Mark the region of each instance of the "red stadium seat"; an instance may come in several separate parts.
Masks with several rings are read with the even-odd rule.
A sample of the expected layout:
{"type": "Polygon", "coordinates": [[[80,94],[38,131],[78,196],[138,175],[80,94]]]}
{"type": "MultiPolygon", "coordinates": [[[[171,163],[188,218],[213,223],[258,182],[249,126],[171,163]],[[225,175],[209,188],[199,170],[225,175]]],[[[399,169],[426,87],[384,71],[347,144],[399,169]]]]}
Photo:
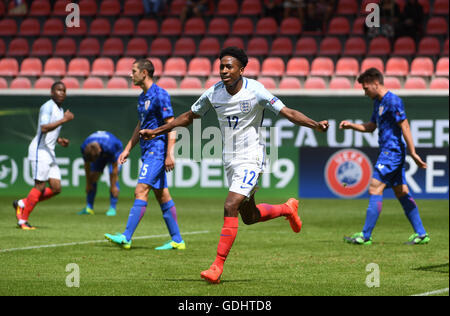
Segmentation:
{"type": "Polygon", "coordinates": [[[219,55],[221,46],[220,45],[219,40],[215,37],[204,37],[200,42],[198,47],[197,56],[200,56],[215,57],[219,55]]]}
{"type": "Polygon", "coordinates": [[[66,77],[61,80],[61,81],[65,84],[67,89],[78,89],[80,88],[80,84],[77,78],[71,77],[66,77]]]}
{"type": "Polygon", "coordinates": [[[327,57],[317,57],[312,61],[311,66],[311,73],[309,73],[313,76],[332,76],[334,72],[334,64],[332,59],[327,57]]]}
{"type": "Polygon", "coordinates": [[[348,57],[342,57],[337,61],[336,66],[335,75],[340,76],[357,76],[359,72],[359,64],[357,59],[356,58],[348,57]]]}
{"type": "Polygon", "coordinates": [[[269,45],[267,40],[263,37],[253,37],[248,41],[247,50],[247,54],[251,56],[267,56],[269,51],[269,45]]]}
{"type": "Polygon", "coordinates": [[[289,76],[298,76],[305,77],[309,75],[310,69],[309,63],[307,59],[303,57],[294,57],[290,59],[289,59],[286,66],[286,75],[289,76]]]}
{"type": "Polygon", "coordinates": [[[36,18],[25,18],[20,25],[19,34],[17,35],[22,36],[38,36],[40,33],[40,24],[38,19],[36,18]]]}
{"type": "Polygon", "coordinates": [[[427,89],[427,85],[425,81],[422,77],[408,77],[404,85],[404,89],[427,89]]]}
{"type": "Polygon", "coordinates": [[[420,41],[418,47],[417,55],[422,56],[437,56],[439,55],[441,51],[440,47],[440,43],[438,39],[434,37],[423,37],[420,41]]]}
{"type": "Polygon", "coordinates": [[[276,89],[277,87],[275,80],[271,77],[267,77],[261,76],[262,77],[258,77],[257,81],[261,83],[266,89],[271,90],[276,89]]]}
{"type": "Polygon", "coordinates": [[[158,27],[158,22],[154,19],[142,19],[138,22],[136,30],[136,36],[154,36],[158,35],[159,30],[158,27]]]}
{"type": "Polygon", "coordinates": [[[207,31],[207,35],[212,36],[228,36],[230,32],[230,24],[229,22],[226,18],[222,17],[214,17],[210,20],[207,31]]]}
{"type": "Polygon", "coordinates": [[[34,0],[36,1],[32,1],[30,7],[29,12],[29,16],[45,17],[50,15],[51,11],[51,5],[49,1],[47,0],[34,0]]]}
{"type": "Polygon", "coordinates": [[[401,89],[401,84],[399,79],[395,77],[385,77],[384,80],[384,86],[388,89],[401,89]]]}
{"type": "Polygon", "coordinates": [[[431,77],[434,73],[434,65],[432,59],[428,57],[415,57],[411,64],[410,76],[427,76],[431,77]]]}
{"type": "Polygon", "coordinates": [[[285,65],[283,60],[279,57],[268,57],[263,61],[261,69],[261,75],[263,76],[267,76],[271,77],[273,76],[278,77],[282,77],[285,71],[285,65]]]}
{"type": "Polygon", "coordinates": [[[449,57],[442,57],[437,61],[436,66],[436,70],[435,75],[438,76],[444,76],[448,77],[449,75],[449,57]]]}
{"type": "Polygon", "coordinates": [[[254,27],[253,22],[250,18],[246,17],[237,17],[232,24],[231,35],[234,36],[250,36],[254,34],[254,27]]]}
{"type": "Polygon", "coordinates": [[[304,85],[304,89],[326,89],[326,84],[324,79],[319,77],[308,77],[305,82],[304,85]]]}
{"type": "Polygon", "coordinates": [[[135,58],[127,57],[123,57],[119,59],[116,64],[116,70],[114,74],[116,76],[130,76],[131,72],[132,66],[135,60],[135,58]]]}
{"type": "Polygon", "coordinates": [[[180,36],[182,32],[182,25],[180,19],[175,17],[168,17],[162,21],[160,29],[160,34],[163,36],[180,36]]]}
{"type": "Polygon", "coordinates": [[[187,74],[189,76],[197,76],[208,77],[211,73],[211,63],[209,59],[204,57],[195,57],[189,62],[187,74]]]}
{"type": "Polygon", "coordinates": [[[110,17],[117,16],[120,14],[121,8],[120,2],[117,0],[103,0],[101,3],[99,11],[99,15],[102,16],[106,16],[110,17]]]}
{"type": "Polygon", "coordinates": [[[407,76],[409,72],[409,64],[407,60],[405,58],[401,57],[392,57],[387,60],[386,65],[385,75],[390,76],[407,76]]]}
{"type": "Polygon", "coordinates": [[[172,53],[172,46],[171,41],[167,38],[162,37],[160,38],[156,38],[156,39],[152,41],[150,49],[150,55],[154,56],[158,56],[165,57],[170,56],[172,53]]]}
{"type": "Polygon", "coordinates": [[[5,55],[6,49],[6,45],[3,39],[0,38],[0,57],[5,55]]]}
{"type": "Polygon", "coordinates": [[[106,89],[128,89],[128,80],[122,77],[112,77],[107,83],[106,89]]]}
{"type": "Polygon", "coordinates": [[[56,42],[54,55],[57,56],[67,57],[74,56],[76,53],[76,43],[74,39],[72,38],[61,38],[56,42]]]}
{"type": "Polygon", "coordinates": [[[262,7],[261,2],[260,0],[244,0],[241,5],[240,10],[240,15],[243,16],[257,16],[261,15],[262,11],[262,7]]]}
{"type": "Polygon", "coordinates": [[[228,37],[224,42],[222,48],[233,46],[243,49],[245,48],[243,39],[238,37],[228,37]]]}
{"type": "Polygon", "coordinates": [[[124,51],[124,46],[123,41],[119,38],[112,37],[107,39],[106,39],[103,44],[102,55],[103,56],[117,57],[123,55],[124,51]]]}
{"type": "Polygon", "coordinates": [[[349,37],[346,41],[344,47],[343,55],[346,56],[364,56],[366,53],[367,48],[366,46],[366,42],[363,38],[359,37],[349,37]]]}
{"type": "Polygon", "coordinates": [[[55,81],[54,79],[47,77],[40,77],[34,84],[34,89],[43,89],[50,90],[51,87],[55,81]]]}
{"type": "Polygon", "coordinates": [[[101,57],[94,60],[92,64],[92,67],[90,75],[93,76],[106,76],[111,77],[114,73],[114,63],[112,59],[110,58],[105,57],[101,57]]]}
{"type": "Polygon", "coordinates": [[[180,83],[180,89],[202,89],[202,84],[199,78],[195,77],[186,77],[182,79],[180,83]]]}
{"type": "MultiPolygon", "coordinates": [[[[154,76],[160,77],[163,72],[163,64],[160,58],[156,57],[149,57],[151,58],[146,58],[151,61],[154,67],[154,76]]],[[[131,70],[131,67],[130,68],[131,70]]]]}
{"type": "Polygon", "coordinates": [[[359,17],[354,20],[352,25],[351,34],[354,36],[358,35],[359,36],[364,36],[365,32],[365,17],[359,17]]]}
{"type": "Polygon", "coordinates": [[[184,25],[183,34],[185,36],[204,36],[206,32],[206,25],[204,19],[199,17],[192,17],[187,20],[184,25]]]}
{"type": "Polygon", "coordinates": [[[127,43],[125,55],[130,56],[140,56],[138,57],[146,56],[148,52],[148,46],[147,42],[145,38],[132,38],[127,43]]]}
{"type": "Polygon", "coordinates": [[[7,18],[0,20],[0,36],[4,36],[6,37],[8,36],[13,37],[17,34],[18,28],[17,24],[15,20],[10,18],[7,18]]]}
{"type": "Polygon", "coordinates": [[[294,55],[299,56],[309,56],[311,57],[316,55],[317,53],[317,44],[316,40],[312,37],[302,37],[296,43],[294,55]]]}
{"type": "Polygon", "coordinates": [[[33,57],[29,57],[24,59],[21,64],[20,73],[19,71],[19,76],[34,76],[38,77],[41,76],[43,66],[41,60],[38,58],[33,57]]]}
{"type": "Polygon", "coordinates": [[[80,0],[78,4],[79,5],[80,13],[81,16],[85,16],[92,17],[96,15],[97,13],[97,9],[98,9],[96,1],[92,0],[80,0]]]}
{"type": "Polygon", "coordinates": [[[370,41],[368,52],[369,57],[370,56],[386,56],[390,54],[391,52],[391,47],[390,43],[388,39],[384,37],[376,37],[370,41]]]}
{"type": "Polygon", "coordinates": [[[265,17],[261,18],[257,21],[255,31],[255,35],[264,36],[274,36],[278,31],[278,26],[276,21],[275,18],[271,17],[265,17]]]}
{"type": "Polygon", "coordinates": [[[71,60],[70,61],[68,65],[68,69],[67,74],[69,76],[76,76],[85,77],[89,75],[90,73],[90,64],[87,58],[78,57],[71,60]]]}
{"type": "Polygon", "coordinates": [[[191,56],[195,55],[196,51],[196,45],[194,39],[189,37],[182,37],[177,40],[176,41],[174,47],[173,56],[191,56]]]}
{"type": "Polygon", "coordinates": [[[19,70],[19,66],[18,62],[16,58],[2,58],[4,59],[0,59],[0,76],[9,77],[16,77],[18,74],[19,70]]]}
{"type": "Polygon", "coordinates": [[[134,24],[133,20],[130,18],[122,17],[115,21],[114,26],[113,24],[112,36],[131,36],[135,33],[134,24]]]}
{"type": "Polygon", "coordinates": [[[169,15],[174,16],[180,16],[183,10],[186,5],[187,0],[172,0],[170,4],[169,11],[169,15]]]}
{"type": "Polygon", "coordinates": [[[321,41],[319,51],[319,55],[324,56],[336,56],[340,55],[342,51],[342,47],[341,43],[339,39],[335,37],[326,37],[321,41]]]}
{"type": "Polygon", "coordinates": [[[64,33],[64,25],[60,18],[52,18],[50,19],[45,21],[43,27],[42,32],[42,36],[62,36],[64,33]]]}
{"type": "Polygon", "coordinates": [[[221,81],[220,77],[213,76],[213,77],[208,78],[205,83],[204,88],[204,89],[208,89],[213,86],[217,83],[221,81]]]}
{"type": "Polygon", "coordinates": [[[407,37],[401,37],[396,40],[394,44],[394,48],[392,54],[399,56],[397,55],[408,57],[415,55],[416,51],[416,47],[414,39],[406,36],[407,37]]]}
{"type": "Polygon", "coordinates": [[[449,38],[447,38],[444,43],[442,55],[445,56],[449,56],[449,38]]]}
{"type": "Polygon", "coordinates": [[[449,1],[447,0],[435,0],[433,4],[433,15],[444,15],[448,16],[449,12],[449,1]]]}
{"type": "Polygon", "coordinates": [[[345,77],[336,77],[332,78],[329,84],[329,89],[352,89],[352,85],[349,79],[345,77]]]}
{"type": "Polygon", "coordinates": [[[221,16],[236,16],[238,13],[239,9],[239,5],[237,1],[235,0],[219,0],[217,7],[216,15],[221,16]]]}
{"type": "Polygon", "coordinates": [[[79,37],[87,35],[88,30],[86,21],[82,18],[80,18],[80,25],[77,27],[66,27],[66,36],[79,36],[79,37]]]}
{"type": "Polygon", "coordinates": [[[348,35],[350,32],[350,25],[349,21],[346,17],[338,16],[331,19],[328,25],[328,35],[342,35],[340,36],[348,35]]]}
{"type": "Polygon", "coordinates": [[[442,89],[449,90],[449,80],[448,78],[438,77],[432,80],[430,84],[430,89],[442,89]]]}
{"type": "Polygon", "coordinates": [[[103,17],[101,17],[93,20],[90,25],[90,29],[88,35],[91,36],[109,36],[111,32],[111,25],[108,19],[103,17]]]}
{"type": "Polygon", "coordinates": [[[45,57],[49,56],[53,54],[53,45],[52,41],[48,38],[39,38],[34,41],[32,46],[30,55],[33,56],[45,57]]]}
{"type": "Polygon", "coordinates": [[[68,12],[66,12],[66,8],[68,4],[72,3],[72,1],[70,0],[57,0],[54,4],[52,12],[52,16],[67,16],[68,12]]]}
{"type": "Polygon", "coordinates": [[[430,12],[430,0],[418,0],[419,4],[422,6],[423,10],[424,13],[427,14],[430,12]]]}
{"type": "Polygon", "coordinates": [[[166,76],[180,77],[184,77],[186,75],[187,69],[187,64],[185,59],[181,57],[171,57],[166,60],[164,67],[163,75],[166,76]]]}
{"type": "Polygon", "coordinates": [[[103,80],[97,77],[89,77],[84,81],[83,85],[83,89],[103,89],[104,87],[103,80]]]}
{"type": "Polygon", "coordinates": [[[339,0],[337,6],[337,10],[336,14],[339,15],[356,15],[358,12],[358,8],[359,8],[357,0],[339,0]]]}
{"type": "Polygon", "coordinates": [[[281,21],[280,28],[280,32],[279,30],[280,35],[291,36],[300,36],[302,29],[302,25],[300,19],[293,17],[287,17],[289,18],[285,18],[281,21]]]}
{"type": "Polygon", "coordinates": [[[425,30],[426,35],[433,35],[442,36],[448,34],[448,24],[444,17],[430,17],[427,22],[425,30]]]}
{"type": "Polygon", "coordinates": [[[279,85],[279,89],[301,89],[301,84],[299,79],[295,77],[283,77],[280,82],[279,85]]]}
{"type": "Polygon", "coordinates": [[[79,49],[78,56],[86,57],[87,56],[91,57],[100,55],[100,45],[99,40],[95,38],[87,37],[82,40],[79,45],[79,49]]]}
{"type": "Polygon", "coordinates": [[[159,86],[165,89],[177,89],[177,83],[175,79],[171,77],[161,77],[157,82],[158,86],[159,86]]]}
{"type": "Polygon", "coordinates": [[[361,4],[360,10],[360,14],[365,16],[366,15],[370,12],[369,8],[366,6],[370,3],[373,3],[380,4],[380,1],[382,0],[363,0],[361,4]]]}
{"type": "Polygon", "coordinates": [[[29,45],[27,40],[23,38],[13,38],[9,44],[8,50],[7,52],[7,56],[20,57],[27,56],[29,53],[29,45]]]}
{"type": "Polygon", "coordinates": [[[144,13],[144,9],[143,4],[141,0],[126,0],[124,4],[123,15],[126,16],[142,16],[144,13]]]}
{"type": "MultiPolygon", "coordinates": [[[[0,89],[6,89],[8,88],[8,84],[5,78],[0,77],[0,89]]],[[[1,7],[1,3],[0,5],[1,7]]]]}
{"type": "Polygon", "coordinates": [[[53,57],[55,58],[50,58],[45,62],[43,74],[45,76],[63,77],[66,73],[66,64],[65,59],[57,57],[53,57]]]}
{"type": "Polygon", "coordinates": [[[244,76],[252,77],[256,77],[260,75],[261,67],[261,65],[258,59],[254,57],[249,57],[248,59],[248,63],[246,67],[244,72],[244,76]]]}
{"type": "Polygon", "coordinates": [[[287,37],[278,37],[272,41],[272,43],[270,51],[270,55],[277,56],[291,56],[293,53],[293,45],[291,39],[287,37]]]}
{"type": "MultiPolygon", "coordinates": [[[[221,62],[219,58],[215,59],[213,63],[212,68],[211,76],[218,76],[220,71],[220,62],[221,62]]],[[[247,65],[246,70],[248,67],[247,65]]]]}
{"type": "Polygon", "coordinates": [[[384,73],[384,68],[385,70],[384,64],[381,58],[377,57],[367,57],[369,58],[365,58],[361,63],[361,72],[363,72],[368,69],[371,68],[375,68],[379,70],[380,72],[384,73]]]}
{"type": "Polygon", "coordinates": [[[14,79],[13,79],[10,85],[10,89],[31,89],[32,85],[31,86],[31,82],[28,78],[24,77],[18,77],[14,79]]]}

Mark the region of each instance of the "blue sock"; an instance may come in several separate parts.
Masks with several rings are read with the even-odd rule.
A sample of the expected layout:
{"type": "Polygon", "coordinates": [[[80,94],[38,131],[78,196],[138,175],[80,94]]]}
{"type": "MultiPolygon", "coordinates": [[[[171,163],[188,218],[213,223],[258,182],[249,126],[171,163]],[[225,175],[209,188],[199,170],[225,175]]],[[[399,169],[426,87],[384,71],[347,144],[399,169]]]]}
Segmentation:
{"type": "MultiPolygon", "coordinates": [[[[114,197],[110,192],[110,208],[112,208],[116,209],[116,206],[118,201],[118,197],[114,197]]],[[[116,185],[119,190],[120,190],[119,180],[118,182],[117,180],[116,185]]]]}
{"type": "Polygon", "coordinates": [[[128,241],[130,241],[132,236],[134,233],[140,221],[144,215],[146,210],[147,202],[142,200],[136,199],[134,202],[133,206],[130,211],[127,224],[126,229],[123,235],[125,235],[128,241]]]}
{"type": "Polygon", "coordinates": [[[418,208],[413,198],[410,194],[406,194],[406,195],[398,199],[404,210],[404,212],[413,227],[414,231],[420,236],[422,236],[426,234],[426,232],[424,228],[420,217],[418,208]]]}
{"type": "Polygon", "coordinates": [[[90,209],[94,209],[94,201],[96,196],[97,188],[97,183],[93,183],[92,185],[92,189],[87,193],[87,197],[86,199],[87,205],[90,209]]]}
{"type": "Polygon", "coordinates": [[[382,195],[371,195],[369,199],[369,205],[367,209],[365,224],[362,231],[365,239],[369,239],[375,226],[382,209],[382,205],[383,197],[382,195]]]}
{"type": "Polygon", "coordinates": [[[166,225],[172,238],[172,240],[178,243],[182,241],[182,238],[179,229],[177,221],[176,209],[175,204],[173,200],[169,201],[160,205],[166,225]]]}

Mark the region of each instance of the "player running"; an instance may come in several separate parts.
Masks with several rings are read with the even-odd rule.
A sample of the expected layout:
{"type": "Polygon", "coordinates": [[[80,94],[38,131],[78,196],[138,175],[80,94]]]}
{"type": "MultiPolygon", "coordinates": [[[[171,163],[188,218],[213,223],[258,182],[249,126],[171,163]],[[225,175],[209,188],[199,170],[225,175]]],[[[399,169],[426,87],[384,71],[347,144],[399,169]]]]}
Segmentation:
{"type": "Polygon", "coordinates": [[[166,250],[173,249],[184,250],[186,246],[179,231],[175,204],[171,197],[167,185],[166,173],[174,169],[174,156],[173,152],[176,139],[176,132],[161,136],[149,141],[139,140],[139,133],[142,127],[154,129],[166,123],[174,120],[174,116],[169,95],[166,90],[156,85],[153,81],[154,66],[148,59],[139,59],[133,65],[131,77],[134,84],[141,87],[143,91],[139,97],[137,111],[138,109],[139,120],[131,138],[118,159],[119,164],[124,164],[135,145],[140,142],[143,166],[140,171],[137,185],[135,191],[135,200],[130,212],[126,228],[123,234],[105,234],[105,238],[121,246],[126,249],[130,249],[132,237],[146,210],[149,191],[153,190],[156,198],[160,205],[164,219],[172,239],[160,247],[155,248],[159,250],[166,250]]]}
{"type": "Polygon", "coordinates": [[[18,221],[18,228],[25,230],[32,230],[36,228],[28,223],[29,216],[37,204],[54,196],[61,192],[61,172],[56,162],[55,149],[56,143],[64,147],[69,146],[69,140],[59,136],[62,125],[74,119],[73,113],[68,110],[64,112],[62,105],[66,97],[66,88],[64,83],[58,81],[53,84],[51,88],[51,99],[42,105],[40,109],[38,121],[37,133],[28,148],[28,158],[31,163],[33,177],[35,184],[26,198],[14,201],[13,206],[16,212],[16,217],[18,221]],[[48,182],[49,187],[45,186],[48,182]]]}
{"type": "Polygon", "coordinates": [[[116,207],[120,190],[119,179],[119,173],[121,169],[117,161],[119,156],[123,149],[123,145],[119,139],[111,133],[104,131],[97,131],[87,137],[81,146],[81,151],[85,164],[86,186],[86,199],[87,205],[82,211],[77,214],[82,215],[94,215],[94,203],[97,190],[97,183],[106,165],[108,165],[110,178],[110,206],[106,214],[108,216],[116,216],[116,207]]]}
{"type": "Polygon", "coordinates": [[[216,111],[222,133],[224,146],[223,159],[229,185],[229,192],[224,205],[224,224],[222,229],[218,246],[216,259],[208,270],[201,272],[201,277],[211,283],[219,283],[222,274],[225,261],[237,235],[238,227],[238,214],[240,213],[244,223],[248,225],[284,216],[288,219],[294,232],[299,233],[302,227],[302,223],[298,213],[298,201],[292,198],[282,205],[255,204],[254,194],[256,189],[258,177],[264,170],[265,147],[260,143],[259,130],[262,122],[264,109],[268,109],[285,117],[295,124],[308,127],[320,131],[326,131],[328,127],[328,121],[316,122],[298,111],[288,108],[268,91],[257,81],[243,77],[243,73],[248,61],[246,53],[241,49],[234,47],[228,47],[221,51],[220,58],[220,71],[221,81],[206,91],[193,105],[191,110],[181,115],[171,122],[156,129],[143,129],[139,133],[143,139],[148,140],[155,139],[179,126],[189,126],[195,119],[205,115],[211,108],[216,111]]]}
{"type": "Polygon", "coordinates": [[[386,188],[392,188],[415,232],[409,239],[407,244],[427,244],[430,239],[423,226],[416,203],[409,192],[405,177],[405,168],[406,146],[418,167],[427,168],[426,164],[416,152],[408,121],[406,115],[402,99],[388,90],[383,84],[384,80],[382,73],[374,68],[370,68],[359,76],[358,81],[362,86],[367,96],[374,100],[373,112],[370,122],[359,124],[343,121],[339,124],[341,129],[351,129],[361,132],[372,133],[378,126],[380,154],[375,165],[374,172],[369,189],[370,198],[364,226],[362,232],[354,234],[350,237],[344,237],[345,241],[352,244],[369,245],[373,243],[371,235],[382,209],[383,193],[386,188]],[[407,143],[403,141],[402,136],[407,143]]]}

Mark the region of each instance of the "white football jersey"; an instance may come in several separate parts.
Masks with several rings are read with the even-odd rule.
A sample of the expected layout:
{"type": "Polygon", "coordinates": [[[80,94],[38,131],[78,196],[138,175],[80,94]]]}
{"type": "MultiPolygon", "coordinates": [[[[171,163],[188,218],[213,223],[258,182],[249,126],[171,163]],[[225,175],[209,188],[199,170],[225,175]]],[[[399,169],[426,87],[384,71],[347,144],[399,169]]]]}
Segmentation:
{"type": "Polygon", "coordinates": [[[268,109],[278,114],[285,105],[278,98],[274,96],[260,83],[255,80],[243,77],[243,84],[241,90],[234,95],[230,95],[224,86],[223,82],[219,82],[207,90],[193,105],[191,109],[193,113],[203,116],[212,108],[216,111],[219,122],[223,140],[223,158],[225,165],[229,164],[233,161],[242,161],[249,160],[264,163],[265,151],[265,146],[261,143],[260,130],[264,116],[264,110],[268,109]]]}
{"type": "Polygon", "coordinates": [[[41,133],[41,126],[47,124],[55,122],[60,120],[64,117],[64,113],[63,109],[58,106],[52,99],[43,104],[40,109],[38,122],[37,133],[29,146],[28,155],[29,160],[39,160],[38,153],[41,152],[39,156],[45,156],[46,160],[55,160],[55,155],[54,151],[56,143],[60,133],[61,125],[55,129],[49,132],[45,133],[41,133]]]}

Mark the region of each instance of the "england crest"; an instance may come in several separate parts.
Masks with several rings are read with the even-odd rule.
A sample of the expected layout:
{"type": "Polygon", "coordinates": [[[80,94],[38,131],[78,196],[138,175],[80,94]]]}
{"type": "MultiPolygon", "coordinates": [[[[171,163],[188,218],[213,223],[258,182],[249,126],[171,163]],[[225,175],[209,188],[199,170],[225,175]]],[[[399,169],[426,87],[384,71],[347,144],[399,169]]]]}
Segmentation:
{"type": "Polygon", "coordinates": [[[250,112],[251,110],[251,108],[250,101],[242,101],[241,103],[240,101],[240,106],[241,112],[246,114],[250,112]]]}

